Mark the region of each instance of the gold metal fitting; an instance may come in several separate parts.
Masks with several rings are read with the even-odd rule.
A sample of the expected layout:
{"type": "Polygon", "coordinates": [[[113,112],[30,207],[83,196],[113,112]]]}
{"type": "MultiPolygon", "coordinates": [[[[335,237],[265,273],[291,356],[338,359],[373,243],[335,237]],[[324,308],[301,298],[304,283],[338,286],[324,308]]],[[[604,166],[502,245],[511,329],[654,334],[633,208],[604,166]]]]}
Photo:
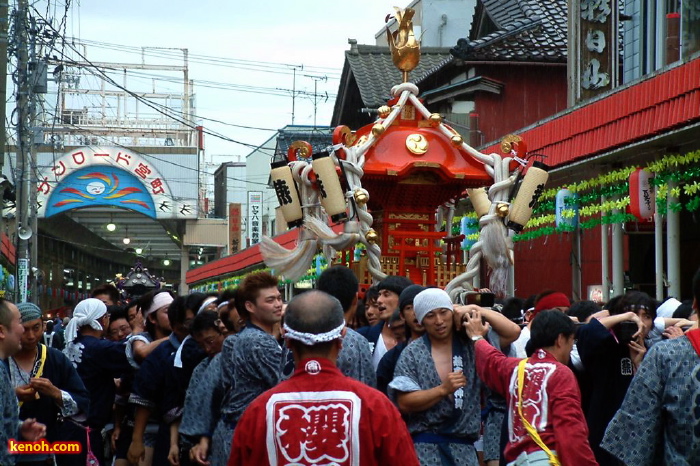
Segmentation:
{"type": "Polygon", "coordinates": [[[451,142],[452,140],[453,145],[457,146],[461,146],[463,143],[463,139],[460,135],[456,135],[451,137],[451,142]]]}
{"type": "Polygon", "coordinates": [[[380,118],[386,118],[391,113],[391,109],[389,106],[385,105],[378,107],[378,114],[380,118]]]}
{"type": "Polygon", "coordinates": [[[498,203],[496,207],[496,214],[500,217],[504,218],[505,217],[509,214],[509,205],[506,203],[498,203]]]}
{"type": "Polygon", "coordinates": [[[369,200],[369,195],[367,191],[363,189],[356,189],[353,194],[356,203],[361,206],[366,205],[369,200]]]}
{"type": "Polygon", "coordinates": [[[381,124],[375,124],[372,128],[372,134],[376,137],[377,137],[383,134],[385,130],[385,127],[381,124]]]}
{"type": "Polygon", "coordinates": [[[431,126],[438,126],[442,121],[442,116],[438,113],[432,113],[429,118],[429,119],[431,126]]]}
{"type": "Polygon", "coordinates": [[[374,229],[369,229],[371,230],[368,230],[365,236],[366,240],[371,244],[375,244],[377,243],[379,239],[379,235],[377,233],[374,229]]]}

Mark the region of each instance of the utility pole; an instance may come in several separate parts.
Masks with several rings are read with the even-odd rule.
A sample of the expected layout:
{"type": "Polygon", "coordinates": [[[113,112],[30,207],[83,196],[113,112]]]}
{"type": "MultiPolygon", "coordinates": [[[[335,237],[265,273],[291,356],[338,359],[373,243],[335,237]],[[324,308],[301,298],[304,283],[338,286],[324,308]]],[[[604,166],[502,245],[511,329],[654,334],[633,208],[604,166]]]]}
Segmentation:
{"type": "Polygon", "coordinates": [[[292,67],[293,71],[293,77],[292,100],[292,117],[291,121],[292,125],[294,124],[295,116],[295,111],[296,89],[296,74],[297,68],[303,71],[303,64],[301,65],[287,65],[292,67]]]}
{"type": "MultiPolygon", "coordinates": [[[[8,44],[8,31],[9,17],[8,4],[7,0],[0,0],[0,102],[7,102],[6,90],[7,82],[7,66],[8,44]]],[[[6,110],[5,105],[0,105],[0,119],[3,123],[3,127],[0,133],[0,147],[2,152],[0,154],[0,176],[3,172],[6,145],[6,129],[4,125],[6,114],[6,110]]],[[[0,215],[0,237],[5,230],[2,215],[0,215]]],[[[0,210],[1,212],[3,202],[4,190],[0,190],[0,210]]]]}
{"type": "MultiPolygon", "coordinates": [[[[320,76],[306,75],[304,76],[314,80],[313,107],[314,105],[314,121],[313,126],[315,130],[317,123],[317,107],[319,94],[317,92],[317,85],[319,81],[327,81],[327,76],[320,76]]],[[[328,101],[328,95],[325,91],[325,100],[328,101]]]]}
{"type": "Polygon", "coordinates": [[[16,298],[17,302],[26,302],[29,297],[36,302],[36,280],[32,280],[31,291],[28,297],[28,286],[29,272],[32,266],[37,269],[38,257],[36,243],[37,223],[36,200],[36,162],[35,139],[37,139],[35,117],[36,109],[35,92],[46,92],[46,63],[36,59],[34,41],[37,31],[37,25],[30,21],[28,10],[28,0],[18,0],[15,16],[17,67],[17,159],[16,188],[19,193],[17,205],[18,216],[17,231],[17,265],[16,298]]]}
{"type": "Polygon", "coordinates": [[[17,9],[15,13],[15,23],[17,54],[17,94],[16,98],[17,110],[17,172],[15,177],[18,194],[17,199],[17,216],[19,220],[17,224],[17,259],[16,302],[26,302],[27,298],[28,260],[28,239],[32,234],[29,222],[29,183],[28,168],[32,141],[31,140],[29,108],[30,92],[30,85],[28,77],[28,14],[28,0],[18,0],[17,9]]]}
{"type": "Polygon", "coordinates": [[[42,138],[37,123],[37,94],[47,92],[47,65],[45,59],[38,60],[36,52],[36,39],[38,32],[37,24],[31,19],[30,39],[28,43],[29,51],[29,108],[28,112],[30,141],[29,148],[29,163],[27,177],[29,189],[29,228],[30,233],[27,243],[29,258],[28,271],[31,271],[29,301],[39,304],[37,289],[37,279],[39,270],[37,237],[38,233],[37,204],[37,145],[42,138]]]}

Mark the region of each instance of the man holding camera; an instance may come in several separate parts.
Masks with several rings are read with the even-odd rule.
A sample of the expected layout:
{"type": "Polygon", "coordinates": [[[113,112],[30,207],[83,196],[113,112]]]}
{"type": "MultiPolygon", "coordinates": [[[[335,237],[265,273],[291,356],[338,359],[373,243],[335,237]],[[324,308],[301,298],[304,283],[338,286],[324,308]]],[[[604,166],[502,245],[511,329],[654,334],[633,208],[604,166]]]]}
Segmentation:
{"type": "Polygon", "coordinates": [[[589,430],[589,441],[598,462],[602,465],[620,465],[619,461],[600,447],[606,427],[622,403],[628,388],[645,355],[647,348],[645,341],[656,316],[656,302],[645,293],[637,291],[631,291],[615,301],[609,310],[610,316],[592,320],[587,324],[580,327],[577,334],[577,345],[581,361],[585,370],[585,376],[589,378],[589,393],[583,397],[588,400],[588,407],[584,406],[589,430]]]}
{"type": "MultiPolygon", "coordinates": [[[[623,403],[608,426],[601,446],[626,464],[633,465],[665,464],[670,465],[700,465],[700,389],[700,332],[696,324],[682,336],[656,344],[650,349],[631,383],[623,403]]],[[[696,313],[700,303],[700,269],[693,278],[693,308],[696,313]]]]}

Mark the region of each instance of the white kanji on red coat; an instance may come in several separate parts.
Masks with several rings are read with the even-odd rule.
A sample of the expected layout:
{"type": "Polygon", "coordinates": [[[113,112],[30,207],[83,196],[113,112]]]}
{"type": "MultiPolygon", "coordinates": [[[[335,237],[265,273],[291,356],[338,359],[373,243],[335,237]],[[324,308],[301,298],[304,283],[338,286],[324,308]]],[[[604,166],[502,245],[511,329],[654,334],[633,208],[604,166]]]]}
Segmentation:
{"type": "Polygon", "coordinates": [[[361,400],[353,392],[339,391],[327,391],[325,392],[307,392],[274,394],[266,404],[267,442],[268,455],[271,466],[286,464],[322,466],[327,465],[352,466],[359,465],[359,425],[361,406],[361,400]]]}

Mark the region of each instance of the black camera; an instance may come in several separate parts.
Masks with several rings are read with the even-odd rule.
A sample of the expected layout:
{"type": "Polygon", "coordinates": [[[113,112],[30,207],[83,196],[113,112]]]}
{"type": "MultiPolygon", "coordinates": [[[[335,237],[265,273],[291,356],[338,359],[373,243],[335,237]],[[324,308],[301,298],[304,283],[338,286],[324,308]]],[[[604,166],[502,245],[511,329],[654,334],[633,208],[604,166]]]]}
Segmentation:
{"type": "Polygon", "coordinates": [[[466,304],[471,304],[486,308],[492,308],[495,303],[495,294],[488,292],[467,292],[466,295],[466,304]]]}
{"type": "Polygon", "coordinates": [[[623,321],[613,327],[613,332],[617,338],[620,344],[626,345],[634,340],[633,335],[638,332],[638,327],[636,322],[632,321],[623,321]]]}

